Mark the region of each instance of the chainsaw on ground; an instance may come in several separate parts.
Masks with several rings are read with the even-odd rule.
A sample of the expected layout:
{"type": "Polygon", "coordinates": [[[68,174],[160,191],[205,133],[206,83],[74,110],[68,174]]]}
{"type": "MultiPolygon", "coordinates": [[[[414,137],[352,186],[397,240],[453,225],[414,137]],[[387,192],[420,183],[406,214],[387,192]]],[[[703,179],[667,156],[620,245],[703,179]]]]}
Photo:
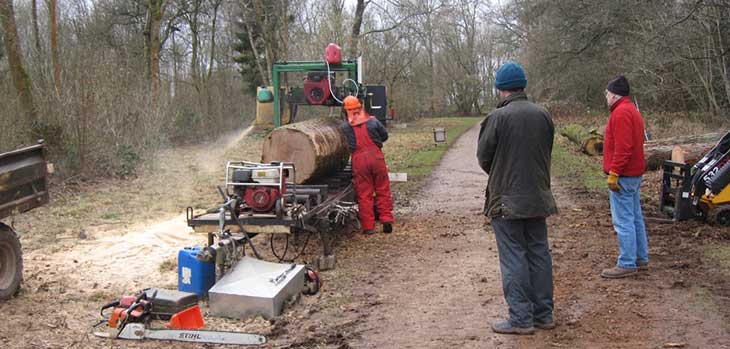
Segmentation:
{"type": "Polygon", "coordinates": [[[730,131],[720,139],[720,140],[707,154],[694,165],[687,164],[670,161],[665,161],[663,167],[662,191],[661,195],[660,210],[670,216],[675,221],[690,219],[700,219],[726,226],[730,226],[730,131]]]}
{"type": "Polygon", "coordinates": [[[161,290],[163,297],[157,299],[159,290],[149,289],[141,292],[135,296],[126,296],[101,307],[101,313],[103,320],[96,325],[107,324],[106,331],[95,331],[93,335],[104,338],[137,340],[150,339],[215,344],[248,345],[258,345],[266,343],[266,337],[255,334],[221,331],[197,330],[204,326],[201,313],[196,300],[194,305],[172,315],[168,317],[170,309],[175,308],[175,304],[186,304],[186,294],[181,292],[161,290]],[[151,320],[169,318],[168,329],[161,329],[150,328],[151,320]],[[156,311],[155,308],[157,303],[161,304],[162,311],[156,311]]]}

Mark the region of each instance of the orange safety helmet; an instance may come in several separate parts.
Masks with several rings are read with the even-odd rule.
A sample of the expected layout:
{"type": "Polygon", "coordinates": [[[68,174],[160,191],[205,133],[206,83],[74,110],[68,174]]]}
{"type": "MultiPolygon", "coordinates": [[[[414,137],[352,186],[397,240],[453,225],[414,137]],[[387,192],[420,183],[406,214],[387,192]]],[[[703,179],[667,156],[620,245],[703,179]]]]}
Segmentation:
{"type": "Polygon", "coordinates": [[[353,96],[348,96],[343,100],[343,105],[345,110],[348,111],[354,110],[362,108],[360,102],[357,97],[353,96]]]}

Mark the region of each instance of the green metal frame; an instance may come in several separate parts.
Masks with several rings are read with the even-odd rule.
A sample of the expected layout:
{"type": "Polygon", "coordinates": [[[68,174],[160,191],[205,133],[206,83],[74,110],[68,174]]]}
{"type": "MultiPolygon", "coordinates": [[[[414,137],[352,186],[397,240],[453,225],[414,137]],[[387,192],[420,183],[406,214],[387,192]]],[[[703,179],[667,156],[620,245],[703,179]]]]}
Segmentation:
{"type": "MultiPolygon", "coordinates": [[[[281,114],[282,110],[280,90],[280,85],[281,81],[280,76],[281,73],[296,72],[323,71],[327,71],[327,64],[323,61],[292,61],[288,62],[275,62],[272,68],[272,72],[274,99],[274,127],[281,127],[281,114]]],[[[357,61],[343,61],[342,64],[329,66],[329,71],[343,71],[348,73],[348,78],[358,81],[359,80],[357,75],[358,69],[357,61]]]]}

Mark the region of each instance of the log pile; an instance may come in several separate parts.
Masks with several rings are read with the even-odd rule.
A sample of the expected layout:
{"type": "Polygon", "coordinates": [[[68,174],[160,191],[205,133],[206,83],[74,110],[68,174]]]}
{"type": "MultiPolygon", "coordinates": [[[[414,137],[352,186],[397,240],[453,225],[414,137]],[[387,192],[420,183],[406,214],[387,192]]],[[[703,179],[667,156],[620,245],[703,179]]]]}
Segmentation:
{"type": "MultiPolygon", "coordinates": [[[[696,163],[715,146],[720,139],[724,136],[725,132],[714,132],[702,134],[647,141],[644,145],[644,152],[647,171],[661,170],[665,160],[669,160],[691,164],[696,163]]],[[[578,145],[583,152],[590,155],[597,155],[602,153],[603,143],[603,136],[594,130],[589,130],[577,124],[570,124],[560,129],[560,134],[564,136],[574,143],[578,145]]]]}
{"type": "Polygon", "coordinates": [[[724,133],[716,132],[703,134],[679,137],[667,139],[653,140],[645,143],[644,148],[646,167],[647,171],[660,170],[665,160],[670,160],[692,164],[697,162],[715,146],[724,133]]]}
{"type": "Polygon", "coordinates": [[[268,163],[274,161],[295,163],[296,177],[294,181],[298,184],[306,183],[324,177],[345,167],[348,161],[350,154],[346,139],[340,128],[342,121],[332,118],[317,118],[286,125],[273,130],[266,138],[263,144],[262,157],[262,163],[268,163]]]}
{"type": "Polygon", "coordinates": [[[561,129],[560,133],[579,146],[581,151],[589,155],[597,155],[602,154],[603,148],[603,136],[594,129],[593,130],[589,130],[578,124],[570,124],[561,129]]]}

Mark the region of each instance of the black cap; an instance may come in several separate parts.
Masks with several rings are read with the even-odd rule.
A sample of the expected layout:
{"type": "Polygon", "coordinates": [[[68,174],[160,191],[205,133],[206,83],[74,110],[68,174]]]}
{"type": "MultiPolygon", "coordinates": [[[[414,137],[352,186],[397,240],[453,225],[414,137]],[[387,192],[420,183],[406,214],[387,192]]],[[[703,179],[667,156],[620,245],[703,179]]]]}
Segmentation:
{"type": "Polygon", "coordinates": [[[619,75],[613,79],[608,82],[607,90],[617,95],[622,96],[629,96],[630,90],[629,84],[627,80],[623,75],[619,75]]]}

